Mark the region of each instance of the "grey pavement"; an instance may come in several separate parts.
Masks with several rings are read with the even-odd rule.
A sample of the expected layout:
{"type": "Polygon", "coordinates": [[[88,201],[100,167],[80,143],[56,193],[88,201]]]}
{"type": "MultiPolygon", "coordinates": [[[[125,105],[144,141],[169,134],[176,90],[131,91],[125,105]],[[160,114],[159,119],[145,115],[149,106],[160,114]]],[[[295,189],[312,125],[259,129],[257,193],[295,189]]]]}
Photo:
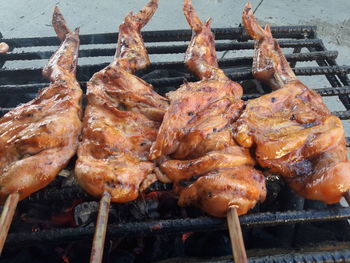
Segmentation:
{"type": "MultiPolygon", "coordinates": [[[[145,5],[146,0],[132,0],[127,1],[117,0],[106,0],[100,1],[88,0],[84,1],[72,0],[62,0],[57,2],[48,0],[14,0],[10,1],[0,0],[0,31],[5,38],[13,37],[48,36],[54,35],[51,24],[51,18],[53,7],[57,4],[61,9],[68,23],[72,28],[79,26],[82,34],[92,33],[115,32],[126,14],[130,11],[137,11],[145,5]]],[[[350,0],[337,0],[333,1],[317,0],[251,0],[253,7],[257,7],[260,2],[256,15],[261,22],[273,25],[296,25],[300,24],[317,25],[319,29],[319,36],[324,39],[328,49],[337,50],[341,53],[338,60],[340,64],[350,64],[350,0]]],[[[240,0],[194,0],[194,5],[202,19],[213,17],[213,27],[229,27],[238,26],[241,21],[241,12],[246,1],[240,0]]],[[[189,29],[182,12],[182,0],[160,0],[157,12],[144,30],[156,30],[189,29]]]]}
{"type": "MultiPolygon", "coordinates": [[[[50,36],[54,35],[51,23],[52,8],[57,4],[61,9],[70,27],[80,27],[82,34],[92,33],[115,32],[126,14],[130,11],[137,11],[145,5],[146,0],[106,0],[100,1],[88,0],[84,1],[72,0],[62,0],[57,2],[48,0],[14,0],[10,1],[0,0],[0,31],[5,38],[13,37],[50,36]]],[[[350,64],[350,0],[338,0],[332,1],[318,0],[251,0],[253,7],[259,6],[256,15],[262,23],[268,23],[272,25],[296,25],[305,24],[318,26],[319,37],[323,38],[328,49],[339,51],[338,63],[343,64],[350,64]]],[[[241,21],[241,12],[246,0],[194,0],[194,5],[202,19],[213,17],[213,27],[229,27],[238,26],[241,21]]],[[[160,0],[157,12],[144,30],[156,30],[189,29],[182,12],[182,0],[160,0]]]]}

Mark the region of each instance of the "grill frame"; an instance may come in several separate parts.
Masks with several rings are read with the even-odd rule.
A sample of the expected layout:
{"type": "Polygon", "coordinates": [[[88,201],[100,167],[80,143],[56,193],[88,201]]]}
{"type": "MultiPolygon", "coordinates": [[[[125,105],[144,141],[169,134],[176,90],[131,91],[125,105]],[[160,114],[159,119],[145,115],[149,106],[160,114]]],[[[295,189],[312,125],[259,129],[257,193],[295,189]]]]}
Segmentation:
{"type": "MultiPolygon", "coordinates": [[[[331,86],[315,90],[323,96],[337,96],[346,110],[332,113],[344,120],[350,119],[350,81],[347,75],[350,71],[350,66],[339,66],[336,61],[338,53],[334,51],[328,51],[324,45],[322,40],[317,37],[315,26],[283,26],[271,28],[274,37],[278,39],[281,47],[293,48],[293,53],[286,56],[297,75],[325,75],[331,86]],[[316,61],[319,67],[295,67],[298,61],[316,61]],[[301,53],[302,48],[308,49],[309,53],[301,53]]],[[[36,93],[40,89],[45,87],[49,84],[40,77],[42,68],[4,69],[6,61],[30,60],[39,58],[47,59],[52,55],[52,51],[22,52],[16,52],[16,48],[47,46],[56,46],[60,44],[56,37],[41,37],[39,38],[4,38],[0,40],[9,44],[11,53],[5,54],[0,54],[0,95],[36,93]],[[21,79],[16,79],[17,83],[6,84],[6,80],[20,75],[25,77],[21,79]],[[37,82],[26,84],[26,76],[34,76],[37,82]]],[[[197,231],[220,230],[228,228],[225,220],[209,217],[198,218],[176,219],[114,225],[109,225],[107,236],[114,237],[140,235],[156,235],[197,231]]],[[[342,208],[329,208],[321,210],[308,210],[249,214],[240,217],[241,225],[251,227],[274,226],[278,225],[322,221],[336,221],[350,218],[350,207],[342,208]]],[[[31,233],[10,233],[6,245],[17,246],[27,246],[36,243],[52,242],[56,243],[80,239],[92,239],[94,228],[77,227],[57,230],[48,230],[31,233]]],[[[232,40],[232,43],[216,43],[217,51],[253,49],[254,45],[253,41],[246,42],[249,38],[243,28],[217,28],[213,29],[217,40],[232,40]]],[[[63,189],[44,189],[30,196],[25,202],[60,201],[75,198],[92,199],[82,189],[77,186],[63,189]]],[[[175,30],[171,31],[149,31],[142,34],[145,42],[176,42],[189,41],[192,34],[190,30],[175,30]]],[[[223,68],[242,65],[247,67],[227,74],[231,79],[238,81],[252,78],[250,66],[253,57],[235,57],[237,58],[219,60],[219,65],[223,68]]],[[[335,251],[303,255],[296,255],[293,260],[300,262],[312,257],[317,262],[326,259],[333,259],[337,260],[350,258],[350,250],[333,250],[335,251]]],[[[80,35],[81,45],[102,44],[116,43],[118,33],[80,35]]],[[[86,90],[86,82],[93,74],[108,64],[101,63],[82,66],[78,66],[77,77],[84,91],[86,90]]],[[[178,45],[152,45],[147,47],[149,54],[167,54],[184,53],[187,48],[187,43],[178,45]]],[[[162,88],[179,86],[184,81],[183,77],[169,77],[147,80],[158,91],[162,88]]],[[[79,53],[79,57],[113,56],[115,48],[82,48],[79,53]]],[[[172,69],[180,69],[184,66],[182,61],[164,62],[153,63],[142,75],[161,68],[172,69]]],[[[147,191],[161,191],[170,189],[169,185],[158,183],[147,191]]],[[[257,93],[245,94],[243,100],[259,97],[265,93],[259,89],[257,93]]],[[[275,255],[274,261],[279,262],[286,260],[289,255],[275,255]]],[[[270,259],[262,257],[250,259],[253,262],[265,262],[270,259]]],[[[12,109],[0,106],[0,116],[12,109]]],[[[194,77],[188,74],[187,81],[195,81],[194,77]]],[[[350,138],[346,137],[348,148],[350,144],[350,138]]]]}

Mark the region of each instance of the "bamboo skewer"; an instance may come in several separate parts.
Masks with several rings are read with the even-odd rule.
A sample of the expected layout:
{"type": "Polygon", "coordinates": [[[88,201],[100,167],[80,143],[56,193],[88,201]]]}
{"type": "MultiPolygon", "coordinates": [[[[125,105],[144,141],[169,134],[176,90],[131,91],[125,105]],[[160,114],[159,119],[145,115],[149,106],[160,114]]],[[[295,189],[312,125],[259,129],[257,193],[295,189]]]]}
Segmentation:
{"type": "Polygon", "coordinates": [[[98,216],[95,230],[90,259],[90,263],[101,263],[102,261],[104,246],[108,220],[110,203],[111,199],[111,195],[107,192],[105,190],[100,201],[98,216]]]}
{"type": "Polygon", "coordinates": [[[228,211],[227,214],[227,220],[229,232],[231,243],[234,260],[235,263],[247,263],[247,257],[243,239],[240,223],[239,218],[237,212],[236,206],[230,206],[228,211]]]}
{"type": "Polygon", "coordinates": [[[20,194],[17,192],[15,192],[10,194],[7,198],[2,211],[0,219],[0,254],[1,256],[2,252],[7,236],[13,217],[19,200],[20,194]]]}

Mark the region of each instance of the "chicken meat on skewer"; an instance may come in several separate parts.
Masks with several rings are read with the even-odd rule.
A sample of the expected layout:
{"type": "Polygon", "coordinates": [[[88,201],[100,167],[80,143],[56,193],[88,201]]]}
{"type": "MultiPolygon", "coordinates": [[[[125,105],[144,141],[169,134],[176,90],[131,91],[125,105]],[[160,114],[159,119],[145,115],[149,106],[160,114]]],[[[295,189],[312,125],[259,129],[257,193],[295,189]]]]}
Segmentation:
{"type": "Polygon", "coordinates": [[[184,84],[177,90],[166,94],[170,101],[170,105],[165,115],[156,140],[153,144],[150,153],[150,160],[169,158],[172,160],[163,161],[160,167],[167,179],[174,182],[175,191],[179,193],[179,206],[195,204],[208,213],[215,216],[224,217],[230,206],[236,206],[239,215],[244,214],[259,201],[263,201],[266,195],[265,180],[262,174],[253,167],[255,163],[247,150],[237,145],[232,137],[232,123],[238,118],[243,106],[241,85],[230,80],[218,66],[215,48],[214,36],[210,28],[211,19],[204,23],[198,18],[190,0],[184,0],[184,12],[187,20],[193,31],[193,36],[186,53],[185,62],[190,71],[200,78],[200,81],[184,84]],[[187,187],[181,187],[181,181],[191,179],[195,177],[201,177],[187,187]]]}
{"type": "Polygon", "coordinates": [[[68,29],[58,8],[56,7],[53,15],[52,24],[62,44],[49,61],[43,70],[43,75],[52,82],[48,87],[40,91],[39,95],[31,101],[17,107],[0,118],[0,203],[3,203],[9,194],[17,192],[20,200],[48,185],[65,166],[77,150],[78,140],[81,130],[81,105],[82,91],[76,79],[76,68],[78,56],[79,42],[78,28],[73,33],[68,29]]]}
{"type": "Polygon", "coordinates": [[[235,139],[244,147],[253,147],[257,162],[269,172],[282,175],[293,190],[305,198],[322,201],[329,204],[338,202],[345,192],[350,189],[350,165],[347,159],[347,152],[343,126],[339,118],[331,114],[329,110],[323,102],[321,96],[307,87],[297,79],[285,58],[277,42],[272,36],[269,26],[264,29],[258,24],[253,14],[251,7],[248,3],[243,11],[243,23],[249,35],[256,41],[253,65],[253,76],[271,86],[275,91],[256,99],[249,101],[244,112],[235,124],[235,139]]]}
{"type": "Polygon", "coordinates": [[[111,64],[94,75],[87,85],[87,105],[84,118],[82,139],[79,146],[75,173],[80,184],[91,195],[101,197],[104,192],[108,192],[111,196],[111,202],[127,202],[137,198],[141,190],[145,188],[156,179],[154,173],[155,165],[147,159],[150,147],[156,136],[165,111],[168,106],[167,100],[156,93],[151,85],[134,75],[135,71],[147,67],[150,63],[149,57],[141,36],[140,32],[153,15],[157,8],[158,0],[151,0],[138,14],[131,13],[126,16],[124,22],[120,27],[116,54],[111,64]]]}

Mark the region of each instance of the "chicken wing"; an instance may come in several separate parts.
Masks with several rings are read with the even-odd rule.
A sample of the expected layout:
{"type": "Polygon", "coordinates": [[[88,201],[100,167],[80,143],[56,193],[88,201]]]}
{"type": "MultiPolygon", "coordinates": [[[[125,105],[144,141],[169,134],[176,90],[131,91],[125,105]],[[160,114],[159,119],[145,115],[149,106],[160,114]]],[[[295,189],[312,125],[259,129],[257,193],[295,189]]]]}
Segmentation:
{"type": "Polygon", "coordinates": [[[305,198],[322,201],[328,204],[338,202],[345,192],[350,189],[350,165],[347,159],[347,152],[342,123],[339,118],[331,114],[322,100],[321,96],[307,87],[297,79],[285,58],[277,42],[272,36],[269,26],[264,29],[260,27],[255,18],[249,4],[247,4],[243,13],[243,23],[249,35],[256,41],[253,68],[254,77],[270,85],[276,91],[253,100],[249,101],[244,112],[235,124],[235,138],[243,147],[254,147],[257,162],[271,173],[281,174],[295,191],[305,198]]]}
{"type": "Polygon", "coordinates": [[[199,77],[200,81],[184,84],[177,90],[166,94],[170,101],[170,105],[165,115],[157,136],[157,140],[153,143],[150,153],[150,160],[169,158],[174,159],[162,162],[160,168],[169,180],[174,182],[174,191],[180,194],[179,201],[180,206],[195,204],[208,213],[215,216],[224,217],[230,205],[237,205],[238,214],[244,214],[258,202],[264,200],[266,195],[265,180],[262,174],[253,168],[255,161],[251,158],[249,151],[237,145],[233,139],[231,130],[233,122],[238,118],[243,106],[241,86],[227,78],[222,70],[218,68],[215,47],[214,36],[210,28],[211,19],[204,23],[198,18],[190,0],[184,0],[184,12],[187,20],[193,31],[193,36],[186,53],[185,62],[190,71],[199,77]],[[190,180],[195,177],[199,179],[186,187],[181,187],[181,181],[190,180]]]}
{"type": "Polygon", "coordinates": [[[4,115],[0,120],[0,203],[4,201],[10,193],[19,192],[21,200],[32,193],[41,189],[50,183],[76,152],[78,144],[78,137],[81,131],[81,104],[82,92],[75,76],[78,55],[79,43],[78,28],[74,32],[70,32],[57,6],[54,11],[52,23],[56,32],[61,31],[58,35],[62,43],[43,70],[43,75],[52,82],[48,87],[40,91],[38,97],[27,103],[21,105],[4,115]]]}
{"type": "Polygon", "coordinates": [[[155,140],[157,132],[168,104],[167,100],[153,91],[153,87],[134,75],[135,71],[147,67],[150,63],[149,58],[140,33],[143,26],[150,20],[157,8],[158,0],[150,0],[146,6],[137,14],[129,13],[125,18],[124,22],[119,28],[119,36],[116,54],[111,64],[94,75],[87,85],[87,97],[88,101],[83,122],[83,133],[78,152],[78,159],[76,164],[75,173],[80,184],[86,191],[95,196],[101,196],[104,191],[111,193],[111,202],[126,202],[136,199],[140,191],[145,188],[156,179],[153,172],[155,164],[147,160],[151,144],[155,140]]]}

